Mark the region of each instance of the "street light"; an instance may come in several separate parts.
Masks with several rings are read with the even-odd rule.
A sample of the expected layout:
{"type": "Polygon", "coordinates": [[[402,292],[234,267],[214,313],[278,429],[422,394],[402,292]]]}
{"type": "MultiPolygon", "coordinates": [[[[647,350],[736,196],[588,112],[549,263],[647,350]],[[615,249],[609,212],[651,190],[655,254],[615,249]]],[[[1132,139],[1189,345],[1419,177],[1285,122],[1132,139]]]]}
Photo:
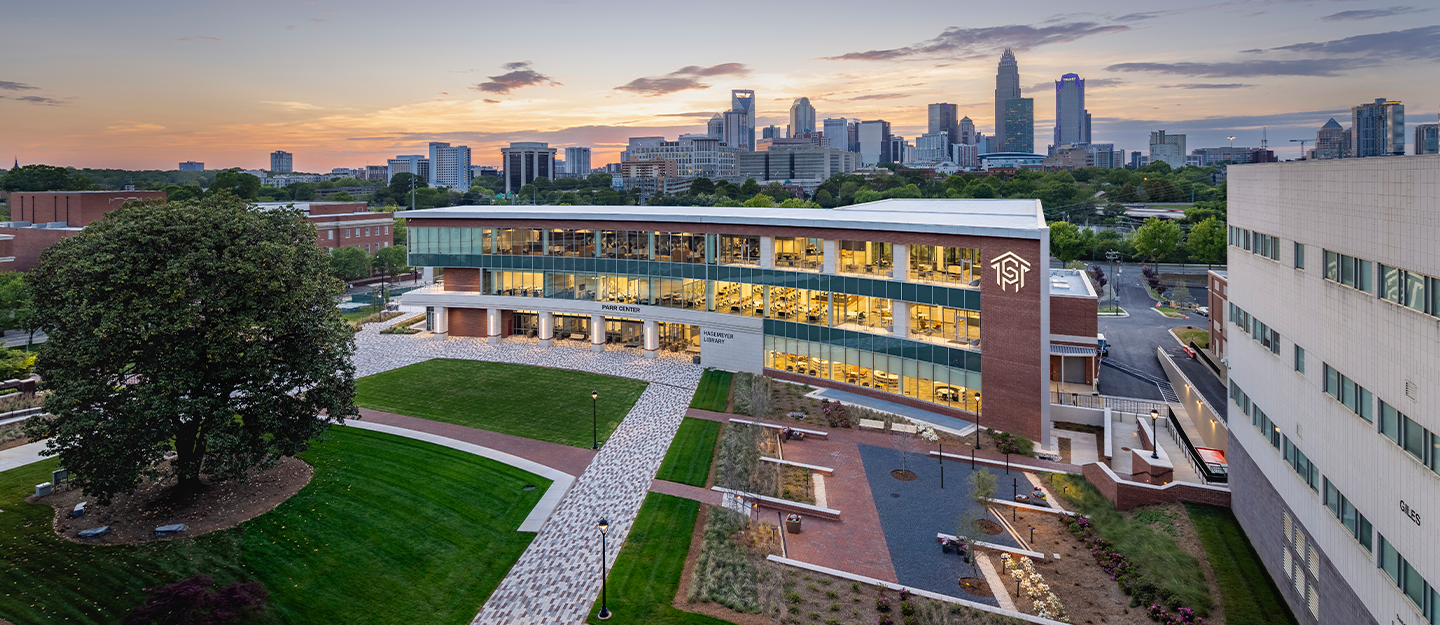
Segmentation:
{"type": "Polygon", "coordinates": [[[592,399],[592,415],[593,439],[592,450],[598,450],[598,391],[592,391],[591,395],[592,399]]]}
{"type": "Polygon", "coordinates": [[[975,449],[981,449],[981,442],[980,433],[981,427],[980,423],[981,415],[980,394],[978,391],[974,393],[974,398],[977,402],[976,419],[976,440],[975,449]]]}
{"type": "Polygon", "coordinates": [[[596,617],[602,620],[609,619],[611,615],[607,603],[607,589],[606,578],[608,572],[606,568],[606,559],[607,549],[606,540],[608,529],[608,521],[602,517],[598,524],[598,528],[602,537],[602,555],[601,559],[602,571],[602,607],[596,617]]]}
{"type": "Polygon", "coordinates": [[[1158,436],[1156,428],[1157,420],[1159,415],[1158,410],[1152,408],[1150,415],[1152,419],[1152,430],[1151,434],[1152,440],[1152,459],[1158,459],[1158,436]]]}

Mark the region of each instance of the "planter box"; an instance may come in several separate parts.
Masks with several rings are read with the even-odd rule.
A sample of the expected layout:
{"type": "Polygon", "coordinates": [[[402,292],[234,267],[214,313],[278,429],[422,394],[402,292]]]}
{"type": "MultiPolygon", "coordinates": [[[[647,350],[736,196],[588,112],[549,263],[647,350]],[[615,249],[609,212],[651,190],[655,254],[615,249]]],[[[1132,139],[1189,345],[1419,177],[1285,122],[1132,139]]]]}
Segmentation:
{"type": "Polygon", "coordinates": [[[786,520],[785,523],[787,533],[797,534],[801,533],[801,521],[797,520],[797,521],[786,520]]]}

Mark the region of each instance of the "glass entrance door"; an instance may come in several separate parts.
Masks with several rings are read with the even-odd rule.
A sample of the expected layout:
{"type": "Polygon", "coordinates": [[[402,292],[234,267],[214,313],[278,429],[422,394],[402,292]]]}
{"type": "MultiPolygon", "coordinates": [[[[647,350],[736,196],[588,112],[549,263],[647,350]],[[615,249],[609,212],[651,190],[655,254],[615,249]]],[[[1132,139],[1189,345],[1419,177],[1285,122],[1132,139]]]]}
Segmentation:
{"type": "Polygon", "coordinates": [[[513,315],[512,330],[515,335],[532,338],[538,336],[538,313],[516,311],[513,315]]]}

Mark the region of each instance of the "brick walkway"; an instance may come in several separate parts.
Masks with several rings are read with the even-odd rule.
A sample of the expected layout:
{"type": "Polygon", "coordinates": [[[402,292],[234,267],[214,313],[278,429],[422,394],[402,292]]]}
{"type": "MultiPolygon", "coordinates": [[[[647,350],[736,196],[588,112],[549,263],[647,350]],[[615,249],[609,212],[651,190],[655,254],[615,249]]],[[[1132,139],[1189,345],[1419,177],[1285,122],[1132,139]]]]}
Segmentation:
{"type": "Polygon", "coordinates": [[[722,504],[723,497],[722,493],[704,488],[657,479],[652,481],[650,492],[671,495],[718,506],[722,504]]]}
{"type": "MultiPolygon", "coordinates": [[[[813,437],[783,445],[785,460],[830,467],[835,470],[834,475],[824,478],[828,507],[841,511],[841,521],[836,522],[813,518],[804,519],[801,534],[786,534],[787,557],[806,562],[892,582],[898,581],[887,544],[856,442],[833,430],[829,441],[813,437]]],[[[876,444],[882,441],[866,440],[867,444],[876,444]]]]}
{"type": "MultiPolygon", "coordinates": [[[[597,522],[603,517],[610,523],[608,563],[613,564],[698,384],[703,368],[665,353],[656,359],[643,359],[635,351],[617,350],[595,353],[587,345],[540,347],[537,340],[511,337],[494,346],[481,339],[447,338],[427,334],[409,335],[378,335],[381,324],[371,324],[357,335],[356,376],[365,376],[438,357],[536,365],[632,378],[652,382],[580,477],[566,498],[472,621],[476,624],[573,625],[583,622],[599,593],[600,583],[594,564],[598,541],[597,522]]],[[[574,460],[556,460],[568,464],[574,460]]]]}

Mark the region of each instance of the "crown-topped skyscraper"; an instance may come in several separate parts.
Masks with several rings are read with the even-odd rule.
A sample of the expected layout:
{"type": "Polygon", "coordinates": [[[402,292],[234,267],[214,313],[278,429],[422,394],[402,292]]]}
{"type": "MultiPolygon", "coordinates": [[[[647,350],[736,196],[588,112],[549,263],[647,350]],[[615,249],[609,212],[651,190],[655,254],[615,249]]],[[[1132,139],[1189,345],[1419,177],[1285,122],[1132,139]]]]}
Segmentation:
{"type": "Polygon", "coordinates": [[[1008,47],[1004,52],[998,66],[995,95],[995,131],[993,138],[998,144],[990,146],[989,152],[1003,152],[1008,150],[1005,144],[1006,130],[1006,104],[1008,100],[1022,97],[1022,91],[1019,82],[1017,61],[1012,51],[1008,47]]]}

